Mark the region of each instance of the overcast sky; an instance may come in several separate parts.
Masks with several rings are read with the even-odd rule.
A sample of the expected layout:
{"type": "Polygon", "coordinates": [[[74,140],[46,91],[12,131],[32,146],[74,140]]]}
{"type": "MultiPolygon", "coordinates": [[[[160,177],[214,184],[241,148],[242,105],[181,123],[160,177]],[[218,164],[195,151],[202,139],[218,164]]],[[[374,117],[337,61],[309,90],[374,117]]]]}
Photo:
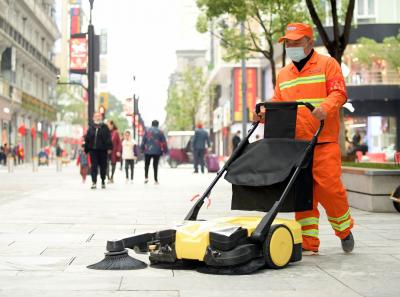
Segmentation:
{"type": "MultiPolygon", "coordinates": [[[[108,32],[108,69],[109,91],[122,100],[132,96],[134,91],[140,98],[140,109],[147,125],[154,119],[164,120],[165,116],[164,106],[166,102],[169,77],[176,67],[176,58],[175,51],[179,49],[205,49],[207,42],[207,36],[196,32],[195,25],[197,10],[193,0],[94,0],[93,21],[97,34],[104,27],[108,32]],[[137,76],[134,83],[132,76],[137,76]]],[[[84,9],[88,12],[89,0],[81,0],[85,4],[84,9]]]]}

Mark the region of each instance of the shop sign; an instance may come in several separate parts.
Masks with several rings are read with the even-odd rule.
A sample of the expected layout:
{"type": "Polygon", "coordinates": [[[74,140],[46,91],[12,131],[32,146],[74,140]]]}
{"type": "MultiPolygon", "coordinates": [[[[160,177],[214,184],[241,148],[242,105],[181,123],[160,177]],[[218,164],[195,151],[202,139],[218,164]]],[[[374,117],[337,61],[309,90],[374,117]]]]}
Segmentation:
{"type": "MultiPolygon", "coordinates": [[[[246,68],[247,82],[247,87],[246,94],[247,108],[250,120],[252,120],[252,111],[255,107],[257,95],[257,68],[246,68]]],[[[234,68],[234,122],[242,121],[242,73],[241,68],[234,68]]]]}

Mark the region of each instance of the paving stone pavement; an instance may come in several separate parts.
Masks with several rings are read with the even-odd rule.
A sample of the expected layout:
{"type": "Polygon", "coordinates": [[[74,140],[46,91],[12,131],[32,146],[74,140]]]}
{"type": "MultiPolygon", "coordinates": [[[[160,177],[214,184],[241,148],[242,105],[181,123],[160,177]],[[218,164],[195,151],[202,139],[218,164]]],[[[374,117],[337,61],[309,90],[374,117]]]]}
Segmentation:
{"type": "MultiPolygon", "coordinates": [[[[33,173],[29,165],[17,167],[13,173],[7,173],[4,168],[0,168],[0,296],[18,297],[23,296],[66,296],[70,297],[107,296],[123,297],[128,296],[178,296],[182,297],[217,296],[400,296],[400,214],[393,213],[387,214],[372,213],[351,209],[356,222],[354,233],[357,247],[352,255],[345,255],[341,250],[339,241],[334,235],[324,215],[321,219],[320,237],[322,242],[319,256],[304,257],[302,262],[292,264],[284,270],[264,270],[252,275],[242,276],[221,276],[201,274],[195,271],[179,270],[165,270],[152,268],[136,271],[91,271],[85,267],[103,258],[106,240],[119,238],[168,226],[181,220],[192,205],[189,198],[205,189],[214,174],[193,175],[190,167],[184,166],[173,170],[163,166],[160,171],[160,185],[143,184],[143,168],[140,163],[136,168],[134,184],[126,184],[122,172],[116,171],[116,183],[108,186],[106,190],[89,190],[89,185],[80,182],[77,168],[71,164],[58,173],[53,166],[39,168],[39,172],[33,173]]],[[[221,181],[213,192],[211,208],[201,210],[200,217],[205,219],[240,213],[229,211],[231,190],[228,183],[221,181]]],[[[134,255],[139,259],[148,262],[144,255],[134,255]]],[[[284,214],[285,218],[292,214],[284,214]]]]}

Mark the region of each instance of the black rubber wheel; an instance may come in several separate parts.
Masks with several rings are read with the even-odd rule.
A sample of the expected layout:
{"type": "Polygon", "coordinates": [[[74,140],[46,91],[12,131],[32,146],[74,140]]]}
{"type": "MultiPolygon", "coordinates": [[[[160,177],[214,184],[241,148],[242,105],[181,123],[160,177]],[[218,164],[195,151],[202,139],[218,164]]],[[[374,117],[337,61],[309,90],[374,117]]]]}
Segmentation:
{"type": "Polygon", "coordinates": [[[281,269],[287,266],[291,260],[294,247],[293,240],[293,236],[289,228],[281,223],[277,225],[272,225],[270,229],[266,240],[263,245],[263,253],[265,260],[266,265],[270,268],[275,269],[281,269]]]}
{"type": "Polygon", "coordinates": [[[394,208],[400,213],[400,203],[393,201],[394,208]]]}

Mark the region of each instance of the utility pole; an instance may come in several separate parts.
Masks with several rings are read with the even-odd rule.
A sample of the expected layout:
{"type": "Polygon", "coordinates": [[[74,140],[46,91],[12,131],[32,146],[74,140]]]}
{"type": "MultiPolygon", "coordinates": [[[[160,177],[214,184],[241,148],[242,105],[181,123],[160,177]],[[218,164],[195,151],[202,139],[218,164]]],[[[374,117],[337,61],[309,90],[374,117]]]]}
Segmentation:
{"type": "MultiPolygon", "coordinates": [[[[244,51],[242,50],[241,68],[242,82],[242,139],[246,138],[247,132],[247,117],[248,119],[247,110],[247,79],[246,62],[244,54],[244,51]]],[[[244,43],[245,35],[245,27],[244,22],[241,22],[241,36],[244,43]]]]}
{"type": "Polygon", "coordinates": [[[95,67],[94,58],[95,54],[94,49],[94,28],[92,24],[92,14],[93,4],[94,0],[89,0],[90,4],[90,16],[88,28],[88,85],[88,125],[89,127],[92,123],[95,106],[95,67]]]}
{"type": "MultiPolygon", "coordinates": [[[[138,104],[139,96],[136,95],[134,91],[133,96],[133,113],[132,126],[134,139],[136,139],[136,137],[137,125],[136,125],[138,121],[136,121],[137,118],[139,113],[138,108],[138,104]]],[[[137,77],[133,76],[133,80],[135,83],[136,78],[137,77]]]]}

